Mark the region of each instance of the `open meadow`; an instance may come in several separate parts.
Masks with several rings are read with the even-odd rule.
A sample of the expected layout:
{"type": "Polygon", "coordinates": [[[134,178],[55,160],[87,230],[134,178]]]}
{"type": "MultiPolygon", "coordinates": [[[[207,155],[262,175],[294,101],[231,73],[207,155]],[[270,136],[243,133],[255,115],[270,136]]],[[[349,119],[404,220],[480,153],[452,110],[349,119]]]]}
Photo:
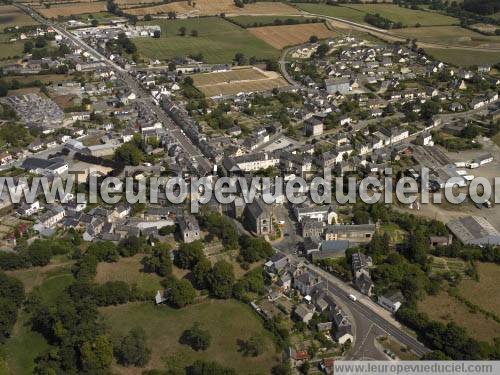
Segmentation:
{"type": "Polygon", "coordinates": [[[160,284],[160,277],[155,274],[141,272],[142,266],[140,262],[144,255],[145,254],[138,254],[134,256],[126,258],[121,258],[116,262],[109,263],[103,262],[98,264],[95,281],[100,284],[110,281],[123,281],[130,285],[136,284],[139,290],[146,291],[154,294],[162,288],[160,284]]]}
{"type": "Polygon", "coordinates": [[[490,48],[500,48],[500,36],[486,36],[476,32],[457,26],[445,26],[441,27],[431,27],[409,28],[393,30],[393,33],[406,38],[415,39],[420,42],[435,43],[445,45],[459,45],[475,47],[490,48]]]}
{"type": "Polygon", "coordinates": [[[296,3],[295,6],[304,11],[314,14],[345,19],[354,22],[365,24],[364,17],[366,13],[358,10],[341,6],[333,6],[325,4],[303,3],[296,3]]]}
{"type": "Polygon", "coordinates": [[[220,95],[233,95],[243,91],[248,92],[253,92],[266,91],[275,88],[283,87],[288,85],[286,81],[276,72],[265,72],[259,69],[248,67],[247,68],[235,69],[225,72],[205,73],[192,75],[196,87],[208,97],[220,95]]]}
{"type": "Polygon", "coordinates": [[[147,7],[135,8],[126,10],[127,13],[139,16],[143,16],[147,14],[158,14],[172,12],[176,12],[178,16],[203,16],[218,15],[222,13],[229,15],[297,15],[299,12],[294,8],[282,2],[259,2],[250,4],[246,4],[244,8],[240,8],[235,5],[233,0],[197,0],[190,5],[185,1],[175,2],[147,7]]]}
{"type": "Polygon", "coordinates": [[[472,50],[449,48],[425,48],[426,52],[435,59],[457,66],[466,67],[481,64],[495,64],[500,62],[500,52],[472,51],[472,50]]]}
{"type": "Polygon", "coordinates": [[[401,22],[405,26],[412,26],[419,24],[423,26],[446,25],[450,25],[459,24],[459,20],[455,18],[430,11],[414,10],[391,4],[346,4],[345,7],[357,10],[366,13],[375,14],[379,14],[383,17],[395,22],[401,22]]]}
{"type": "MultiPolygon", "coordinates": [[[[137,303],[101,308],[100,311],[106,324],[116,336],[126,334],[131,328],[139,326],[143,328],[146,334],[147,345],[152,349],[151,359],[148,364],[147,368],[163,368],[174,365],[184,367],[199,359],[216,361],[223,365],[235,368],[238,374],[261,373],[270,373],[270,369],[277,363],[278,356],[275,352],[274,345],[269,333],[264,329],[259,319],[248,305],[232,300],[208,300],[182,309],[173,309],[164,305],[156,306],[151,302],[137,303]],[[195,322],[199,322],[203,328],[209,331],[212,337],[211,346],[205,351],[194,352],[190,347],[178,343],[183,331],[192,326],[195,322]],[[237,340],[245,340],[253,335],[258,335],[263,337],[266,349],[262,355],[255,357],[245,357],[239,351],[237,340]]],[[[142,369],[128,369],[124,371],[140,374],[142,369]]],[[[121,374],[123,369],[116,366],[116,372],[121,374]]]]}
{"type": "Polygon", "coordinates": [[[317,23],[315,24],[285,25],[283,26],[271,26],[252,28],[248,29],[252,34],[275,48],[280,50],[288,46],[297,45],[308,42],[310,37],[314,35],[321,39],[326,39],[332,37],[339,35],[338,34],[329,29],[322,23],[317,23]]]}
{"type": "Polygon", "coordinates": [[[84,2],[80,3],[75,3],[61,4],[53,5],[48,8],[42,7],[36,9],[43,17],[55,19],[59,16],[67,17],[72,15],[97,13],[107,11],[106,2],[84,2]]]}
{"type": "Polygon", "coordinates": [[[35,25],[39,23],[36,21],[26,13],[11,5],[0,5],[0,33],[6,28],[16,26],[26,26],[35,25]]]}
{"type": "MultiPolygon", "coordinates": [[[[469,335],[478,340],[491,341],[496,337],[500,337],[500,323],[496,322],[492,317],[487,316],[482,312],[469,306],[465,303],[445,291],[441,291],[437,296],[428,296],[418,304],[418,310],[427,313],[431,319],[447,323],[451,321],[466,329],[469,335]]],[[[477,268],[479,276],[479,281],[469,278],[464,278],[457,287],[457,292],[460,297],[484,310],[498,315],[500,308],[500,292],[498,288],[498,274],[500,271],[500,266],[492,263],[483,263],[477,262],[477,268]]],[[[454,269],[460,273],[465,266],[461,260],[454,259],[438,258],[447,260],[445,268],[454,269]]],[[[436,267],[433,263],[432,267],[433,273],[436,267]]]]}
{"type": "Polygon", "coordinates": [[[236,16],[230,18],[231,21],[236,23],[244,27],[253,27],[273,25],[275,23],[284,23],[291,20],[302,23],[306,23],[306,21],[313,19],[309,17],[295,16],[242,16],[236,16]]]}
{"type": "Polygon", "coordinates": [[[205,63],[228,63],[232,61],[236,53],[241,52],[248,58],[254,56],[259,59],[277,58],[280,52],[246,30],[218,17],[208,17],[183,20],[156,20],[146,23],[162,26],[161,38],[135,38],[134,41],[140,54],[150,58],[165,59],[202,53],[205,63]],[[187,36],[179,36],[180,27],[186,27],[187,36]],[[189,36],[194,29],[199,33],[197,37],[189,36]]]}

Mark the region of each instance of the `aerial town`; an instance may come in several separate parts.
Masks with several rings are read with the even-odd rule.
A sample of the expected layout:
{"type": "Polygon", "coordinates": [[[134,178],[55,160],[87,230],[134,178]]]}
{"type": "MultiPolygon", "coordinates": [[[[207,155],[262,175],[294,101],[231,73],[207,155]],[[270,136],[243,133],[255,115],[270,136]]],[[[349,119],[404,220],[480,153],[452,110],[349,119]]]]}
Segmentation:
{"type": "Polygon", "coordinates": [[[216,0],[161,1],[151,0],[64,1],[58,0],[5,0],[0,5],[0,278],[0,374],[276,374],[333,374],[338,363],[373,361],[500,361],[500,214],[495,183],[500,174],[500,4],[499,0],[297,1],[216,0]],[[328,199],[297,199],[301,195],[328,199]]]}

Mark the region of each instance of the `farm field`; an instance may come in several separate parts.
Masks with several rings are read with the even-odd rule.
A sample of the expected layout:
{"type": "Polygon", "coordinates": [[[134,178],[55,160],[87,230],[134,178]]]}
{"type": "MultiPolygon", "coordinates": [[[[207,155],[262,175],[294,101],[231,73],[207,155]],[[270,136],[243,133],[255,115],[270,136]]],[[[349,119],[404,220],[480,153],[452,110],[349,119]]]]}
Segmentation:
{"type": "MultiPolygon", "coordinates": [[[[180,367],[184,367],[199,359],[216,361],[223,365],[235,368],[238,374],[257,373],[270,373],[270,369],[277,363],[277,356],[269,333],[265,331],[261,323],[249,306],[233,300],[206,300],[206,301],[177,310],[164,305],[156,306],[148,302],[101,308],[100,311],[113,335],[122,335],[128,332],[132,327],[141,326],[145,331],[148,345],[152,350],[151,360],[148,364],[148,368],[163,368],[166,362],[180,367]],[[186,346],[179,343],[179,339],[183,331],[191,327],[195,322],[199,322],[203,328],[209,331],[212,337],[212,342],[208,350],[197,352],[186,346]],[[266,349],[263,354],[257,357],[244,357],[238,350],[237,339],[247,340],[251,335],[260,335],[264,338],[266,349]]],[[[142,369],[136,369],[135,373],[140,374],[142,369]]],[[[116,372],[121,373],[121,369],[117,367],[116,372]]]]}
{"type": "Polygon", "coordinates": [[[500,310],[500,291],[498,287],[500,276],[500,266],[493,263],[477,263],[477,267],[479,275],[479,282],[472,279],[464,280],[459,284],[459,294],[471,302],[479,306],[484,310],[499,314],[500,310]]]}
{"type": "Polygon", "coordinates": [[[162,2],[158,0],[115,0],[115,3],[122,9],[124,9],[132,7],[140,7],[149,6],[153,4],[158,4],[162,2]]]}
{"type": "Polygon", "coordinates": [[[453,65],[466,67],[469,66],[481,64],[495,64],[500,62],[500,52],[473,51],[464,49],[425,48],[425,51],[430,54],[433,58],[453,65]]]}
{"type": "Polygon", "coordinates": [[[109,263],[102,262],[98,264],[95,280],[96,282],[101,284],[110,281],[123,281],[131,285],[136,284],[140,290],[147,291],[154,294],[157,290],[161,289],[160,281],[160,277],[155,274],[152,274],[140,272],[142,266],[140,262],[144,255],[145,254],[139,254],[128,258],[120,258],[117,262],[109,263]]]}
{"type": "Polygon", "coordinates": [[[442,27],[430,27],[410,28],[393,30],[393,33],[407,38],[416,39],[420,42],[435,43],[446,45],[458,45],[489,48],[500,48],[500,36],[486,36],[476,32],[456,26],[444,26],[442,27]]]}
{"type": "MultiPolygon", "coordinates": [[[[429,295],[422,301],[418,303],[418,311],[426,313],[432,320],[436,320],[446,324],[452,321],[465,329],[470,336],[478,340],[491,342],[496,337],[500,336],[500,324],[490,318],[486,318],[483,314],[477,311],[473,311],[463,303],[459,301],[454,297],[450,296],[446,291],[441,291],[438,295],[434,296],[429,295]]],[[[489,283],[485,282],[481,287],[481,290],[488,288],[489,283]]],[[[461,283],[469,282],[469,279],[461,283]]],[[[462,290],[461,284],[459,289],[462,290]]]]}
{"type": "Polygon", "coordinates": [[[0,32],[3,32],[4,28],[15,26],[24,26],[35,25],[39,23],[28,15],[17,8],[11,5],[0,5],[0,32]]]}
{"type": "Polygon", "coordinates": [[[134,41],[140,53],[147,57],[163,59],[202,53],[205,63],[227,63],[232,61],[236,53],[241,52],[248,58],[252,56],[262,59],[277,58],[280,52],[254,36],[248,31],[220,18],[214,17],[180,20],[156,20],[146,23],[160,25],[162,29],[161,38],[135,38],[134,41]],[[188,36],[192,30],[198,31],[199,37],[183,36],[178,35],[179,27],[186,27],[188,36]]]}
{"type": "Polygon", "coordinates": [[[341,6],[333,6],[324,4],[302,3],[296,3],[295,6],[304,11],[314,14],[340,18],[359,23],[366,24],[364,20],[365,13],[361,11],[354,9],[341,6]]]}
{"type": "Polygon", "coordinates": [[[36,9],[41,15],[47,18],[56,18],[59,16],[67,17],[68,16],[82,14],[93,13],[97,13],[106,11],[106,2],[91,2],[89,3],[73,3],[52,5],[50,8],[41,7],[36,9]]]}
{"type": "Polygon", "coordinates": [[[405,26],[412,26],[417,24],[417,23],[423,26],[446,25],[451,25],[458,24],[459,20],[455,18],[437,13],[418,10],[414,10],[390,4],[347,4],[346,7],[364,12],[364,13],[379,14],[383,17],[387,18],[394,22],[401,22],[405,26]]]}
{"type": "Polygon", "coordinates": [[[232,95],[243,91],[247,92],[264,91],[277,87],[282,87],[287,86],[287,82],[276,72],[265,72],[255,68],[249,67],[248,68],[236,69],[226,72],[207,73],[192,75],[196,87],[202,91],[206,96],[210,97],[220,95],[232,95]]]}
{"type": "Polygon", "coordinates": [[[263,25],[271,25],[275,22],[279,22],[283,23],[288,20],[292,20],[301,22],[305,23],[308,19],[310,20],[312,19],[308,17],[294,16],[288,16],[290,17],[284,16],[236,16],[229,19],[245,27],[257,27],[263,25]]]}
{"type": "Polygon", "coordinates": [[[338,34],[330,30],[322,23],[315,24],[286,25],[282,26],[268,26],[248,29],[252,34],[275,48],[280,50],[288,46],[296,45],[308,42],[309,38],[313,35],[317,36],[320,39],[325,39],[339,35],[338,34]]]}
{"type": "Polygon", "coordinates": [[[187,1],[176,2],[148,7],[127,9],[127,13],[139,16],[149,14],[153,14],[167,13],[171,11],[175,12],[180,16],[203,16],[218,15],[222,13],[229,15],[297,15],[299,12],[294,8],[286,4],[279,2],[262,2],[247,4],[243,8],[236,7],[233,0],[197,0],[194,6],[189,6],[187,1]]]}

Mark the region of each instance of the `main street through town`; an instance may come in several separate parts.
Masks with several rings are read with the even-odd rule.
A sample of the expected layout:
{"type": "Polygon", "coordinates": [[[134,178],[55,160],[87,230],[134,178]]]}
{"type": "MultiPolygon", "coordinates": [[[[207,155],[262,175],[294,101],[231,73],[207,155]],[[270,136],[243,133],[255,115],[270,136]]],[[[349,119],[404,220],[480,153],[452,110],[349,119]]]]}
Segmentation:
{"type": "Polygon", "coordinates": [[[59,25],[44,18],[26,5],[17,3],[13,4],[27,13],[36,20],[41,23],[51,27],[57,32],[90,54],[95,60],[103,62],[111,68],[115,72],[116,76],[123,80],[130,90],[135,93],[138,99],[153,112],[154,112],[158,119],[169,132],[169,134],[175,138],[181,146],[204,171],[212,171],[212,164],[190,140],[183,132],[165,112],[165,111],[154,103],[151,97],[127,71],[112,61],[92,47],[73,34],[69,32],[59,25]]]}

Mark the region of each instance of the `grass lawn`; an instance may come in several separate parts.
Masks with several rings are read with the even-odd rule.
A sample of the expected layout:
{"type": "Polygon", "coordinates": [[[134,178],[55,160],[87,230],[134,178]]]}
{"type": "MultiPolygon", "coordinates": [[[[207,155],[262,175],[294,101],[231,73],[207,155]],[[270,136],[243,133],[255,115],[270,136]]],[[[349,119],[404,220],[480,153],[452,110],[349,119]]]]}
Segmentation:
{"type": "Polygon", "coordinates": [[[310,13],[315,14],[333,17],[344,19],[355,22],[365,24],[367,23],[364,20],[365,12],[350,8],[341,6],[334,6],[323,4],[302,3],[293,4],[300,9],[310,13]]]}
{"type": "Polygon", "coordinates": [[[261,24],[266,25],[272,25],[275,21],[279,21],[284,22],[289,19],[300,21],[298,22],[303,22],[310,18],[298,16],[237,16],[235,17],[231,17],[230,19],[245,27],[256,27],[261,24]]]}
{"type": "Polygon", "coordinates": [[[431,319],[439,321],[445,324],[452,321],[465,329],[470,336],[478,340],[492,342],[493,339],[500,336],[500,324],[491,319],[487,319],[484,315],[479,312],[471,311],[467,306],[448,294],[446,291],[443,291],[435,296],[426,296],[424,300],[418,303],[418,310],[427,314],[431,319]]]}
{"type": "Polygon", "coordinates": [[[128,258],[120,258],[117,262],[111,263],[102,262],[98,264],[97,273],[95,280],[98,283],[103,283],[109,281],[124,281],[131,285],[133,284],[137,284],[138,288],[142,290],[154,293],[161,288],[160,281],[161,278],[155,274],[152,274],[140,272],[142,266],[140,262],[144,255],[145,254],[139,254],[128,258]]]}
{"type": "MultiPolygon", "coordinates": [[[[278,356],[275,352],[274,345],[269,333],[263,328],[261,323],[249,306],[233,300],[207,300],[201,303],[177,310],[164,306],[155,306],[151,303],[132,303],[125,305],[102,308],[100,311],[113,335],[122,335],[128,332],[131,327],[140,326],[145,330],[147,338],[147,344],[152,350],[152,356],[147,368],[164,368],[166,363],[177,362],[179,366],[185,367],[198,359],[213,360],[225,365],[235,368],[238,374],[259,373],[270,373],[270,369],[277,363],[278,356]],[[179,339],[183,331],[191,327],[194,322],[198,322],[211,333],[212,340],[209,350],[197,352],[186,346],[179,343],[179,339]],[[244,340],[255,334],[264,336],[266,349],[263,354],[257,357],[244,357],[238,351],[237,339],[244,340]]],[[[121,373],[123,369],[117,367],[116,372],[121,373]]],[[[138,375],[142,371],[137,369],[138,375]]]]}
{"type": "Polygon", "coordinates": [[[472,279],[464,280],[459,284],[459,294],[471,302],[479,306],[483,309],[496,314],[500,314],[500,290],[498,286],[500,283],[500,266],[493,263],[477,263],[477,267],[479,275],[479,282],[472,279]]]}
{"type": "Polygon", "coordinates": [[[418,23],[423,26],[448,25],[458,24],[459,20],[455,18],[437,13],[410,9],[391,4],[348,4],[346,7],[364,12],[365,13],[378,14],[394,22],[401,22],[405,26],[413,26],[418,23]]]}
{"type": "Polygon", "coordinates": [[[149,58],[168,59],[179,56],[202,53],[205,61],[209,63],[228,63],[232,61],[236,53],[241,52],[248,58],[254,56],[260,59],[278,58],[279,51],[255,37],[248,31],[218,17],[207,17],[207,18],[168,20],[155,20],[148,23],[158,25],[162,27],[162,34],[160,38],[137,38],[133,39],[140,53],[149,58]],[[184,36],[178,36],[180,27],[186,27],[188,36],[194,30],[198,31],[199,37],[184,36]]]}
{"type": "Polygon", "coordinates": [[[457,49],[425,48],[426,52],[430,54],[435,59],[457,66],[469,66],[481,64],[495,64],[500,62],[500,53],[496,52],[470,51],[472,50],[457,49]]]}
{"type": "MultiPolygon", "coordinates": [[[[29,322],[29,315],[25,312],[20,310],[17,321],[14,327],[12,336],[8,339],[5,345],[5,350],[7,363],[10,373],[15,374],[31,374],[35,365],[34,360],[37,356],[49,348],[49,345],[41,334],[32,331],[29,322]]],[[[54,302],[65,288],[75,280],[70,272],[70,267],[66,265],[60,265],[56,268],[46,269],[51,265],[28,270],[14,271],[18,273],[13,275],[19,278],[25,285],[28,290],[36,286],[40,291],[43,301],[50,303],[54,302]],[[37,286],[39,280],[44,280],[37,286]]]]}

